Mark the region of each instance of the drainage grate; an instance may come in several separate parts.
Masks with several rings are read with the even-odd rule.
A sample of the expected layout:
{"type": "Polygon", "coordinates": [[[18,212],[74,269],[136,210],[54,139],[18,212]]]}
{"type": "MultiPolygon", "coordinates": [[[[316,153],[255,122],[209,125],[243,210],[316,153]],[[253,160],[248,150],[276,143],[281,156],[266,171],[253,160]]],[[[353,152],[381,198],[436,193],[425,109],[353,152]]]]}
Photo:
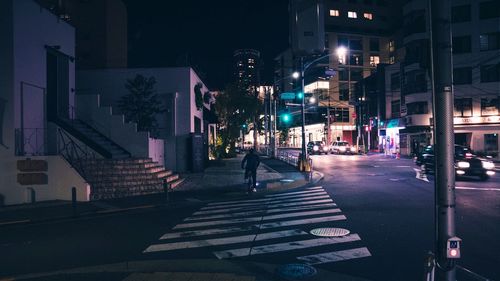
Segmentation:
{"type": "Polygon", "coordinates": [[[309,232],[313,235],[323,237],[339,237],[348,235],[350,232],[349,230],[341,228],[317,228],[312,230],[309,232]]]}
{"type": "Polygon", "coordinates": [[[313,276],[316,275],[317,272],[315,268],[311,266],[304,264],[300,264],[296,263],[298,264],[288,264],[278,267],[276,271],[278,275],[286,280],[303,280],[313,276]]]}

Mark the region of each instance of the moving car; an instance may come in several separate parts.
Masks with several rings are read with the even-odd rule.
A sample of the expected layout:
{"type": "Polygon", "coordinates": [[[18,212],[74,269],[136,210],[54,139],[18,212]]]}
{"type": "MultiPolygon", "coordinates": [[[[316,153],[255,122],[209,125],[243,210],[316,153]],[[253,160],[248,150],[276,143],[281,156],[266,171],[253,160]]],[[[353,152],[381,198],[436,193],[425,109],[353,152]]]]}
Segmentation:
{"type": "MultiPolygon", "coordinates": [[[[482,180],[486,180],[495,174],[494,167],[495,167],[493,162],[488,160],[479,158],[473,155],[470,149],[465,146],[455,145],[454,165],[456,174],[457,177],[466,176],[477,176],[482,180]]],[[[426,171],[435,172],[434,151],[434,146],[427,146],[422,153],[417,156],[415,162],[418,166],[425,165],[426,171]]]]}
{"type": "Polygon", "coordinates": [[[321,153],[327,154],[329,153],[329,149],[328,146],[326,146],[324,142],[320,141],[310,141],[307,145],[307,152],[310,154],[323,154],[321,153]]]}
{"type": "Polygon", "coordinates": [[[331,149],[330,149],[332,153],[343,154],[352,154],[354,153],[354,149],[350,146],[348,142],[344,141],[334,141],[333,143],[332,141],[331,149]]]}

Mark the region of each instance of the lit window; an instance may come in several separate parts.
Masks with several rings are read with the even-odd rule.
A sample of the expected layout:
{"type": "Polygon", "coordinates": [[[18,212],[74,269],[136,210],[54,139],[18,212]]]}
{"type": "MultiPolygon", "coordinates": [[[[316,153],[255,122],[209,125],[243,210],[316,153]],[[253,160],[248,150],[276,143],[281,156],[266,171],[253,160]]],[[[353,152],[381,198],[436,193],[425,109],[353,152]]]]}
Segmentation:
{"type": "Polygon", "coordinates": [[[379,56],[370,56],[370,66],[375,66],[379,64],[380,63],[380,59],[379,56]]]}
{"type": "Polygon", "coordinates": [[[339,10],[330,10],[330,16],[337,17],[340,15],[339,10]]]}
{"type": "Polygon", "coordinates": [[[394,64],[395,62],[395,57],[393,56],[392,55],[389,59],[390,64],[394,64]]]}
{"type": "Polygon", "coordinates": [[[248,59],[248,63],[254,63],[254,59],[248,59]]]}
{"type": "Polygon", "coordinates": [[[389,44],[389,50],[390,52],[394,52],[395,48],[395,43],[394,41],[390,41],[389,44]]]}
{"type": "Polygon", "coordinates": [[[373,14],[371,13],[364,13],[364,15],[363,15],[365,19],[372,20],[373,20],[373,14]]]}
{"type": "Polygon", "coordinates": [[[358,13],[351,11],[348,12],[348,17],[351,18],[357,18],[357,14],[358,13]]]}

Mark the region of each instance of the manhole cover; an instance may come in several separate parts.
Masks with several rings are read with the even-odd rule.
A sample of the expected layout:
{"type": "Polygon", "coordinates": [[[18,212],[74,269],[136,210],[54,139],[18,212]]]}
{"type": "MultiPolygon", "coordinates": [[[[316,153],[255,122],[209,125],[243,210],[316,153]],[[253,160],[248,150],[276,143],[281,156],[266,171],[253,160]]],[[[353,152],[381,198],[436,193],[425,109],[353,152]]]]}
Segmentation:
{"type": "Polygon", "coordinates": [[[348,235],[350,232],[349,230],[341,228],[317,228],[312,230],[309,232],[313,235],[323,237],[339,237],[348,235]]]}
{"type": "Polygon", "coordinates": [[[281,277],[287,280],[301,280],[314,276],[317,272],[315,268],[311,266],[304,264],[287,264],[277,268],[277,274],[281,277]]]}

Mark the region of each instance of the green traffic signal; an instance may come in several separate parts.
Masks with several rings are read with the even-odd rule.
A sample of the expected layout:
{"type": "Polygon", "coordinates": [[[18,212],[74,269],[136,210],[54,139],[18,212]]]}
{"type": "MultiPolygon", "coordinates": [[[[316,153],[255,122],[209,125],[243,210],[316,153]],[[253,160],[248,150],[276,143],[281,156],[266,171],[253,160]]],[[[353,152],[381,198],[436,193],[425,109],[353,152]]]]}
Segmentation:
{"type": "Polygon", "coordinates": [[[304,97],[304,93],[302,92],[298,92],[296,97],[299,99],[303,99],[304,97]]]}
{"type": "Polygon", "coordinates": [[[286,113],[282,115],[282,121],[285,123],[289,123],[291,120],[291,115],[288,113],[286,113]]]}

